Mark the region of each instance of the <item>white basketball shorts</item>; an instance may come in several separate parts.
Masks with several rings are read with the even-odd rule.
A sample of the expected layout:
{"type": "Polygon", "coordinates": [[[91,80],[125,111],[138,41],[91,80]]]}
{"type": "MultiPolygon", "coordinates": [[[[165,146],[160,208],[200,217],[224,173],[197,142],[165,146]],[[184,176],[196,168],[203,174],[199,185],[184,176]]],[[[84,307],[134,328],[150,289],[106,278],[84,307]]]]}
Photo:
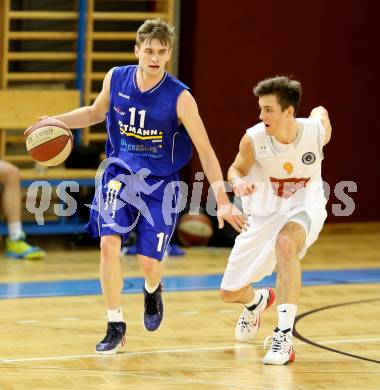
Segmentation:
{"type": "Polygon", "coordinates": [[[276,214],[269,216],[261,216],[253,215],[249,216],[248,221],[249,225],[248,230],[242,232],[236,239],[228,260],[228,263],[221,284],[222,289],[230,291],[236,291],[250,284],[261,280],[272,273],[277,263],[275,248],[277,237],[279,233],[286,223],[291,221],[300,224],[305,229],[307,236],[305,244],[298,254],[301,260],[305,255],[307,250],[316,240],[322,228],[327,215],[324,204],[306,210],[298,208],[285,214],[276,214]]]}

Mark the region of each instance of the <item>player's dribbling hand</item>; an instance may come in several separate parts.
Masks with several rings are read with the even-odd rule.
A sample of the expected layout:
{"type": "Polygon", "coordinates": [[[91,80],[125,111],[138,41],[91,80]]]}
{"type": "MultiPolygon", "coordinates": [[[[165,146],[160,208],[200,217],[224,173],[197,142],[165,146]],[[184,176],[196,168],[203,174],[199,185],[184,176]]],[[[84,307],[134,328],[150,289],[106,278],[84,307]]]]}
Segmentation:
{"type": "Polygon", "coordinates": [[[251,182],[243,178],[235,178],[231,183],[232,188],[235,195],[235,196],[240,197],[247,196],[253,193],[254,191],[254,184],[251,182]]]}
{"type": "MultiPolygon", "coordinates": [[[[49,117],[47,116],[40,116],[39,118],[38,116],[38,121],[36,122],[42,121],[40,120],[46,119],[49,117]]],[[[27,128],[24,132],[24,134],[25,136],[28,131],[34,124],[33,124],[27,128]]]]}

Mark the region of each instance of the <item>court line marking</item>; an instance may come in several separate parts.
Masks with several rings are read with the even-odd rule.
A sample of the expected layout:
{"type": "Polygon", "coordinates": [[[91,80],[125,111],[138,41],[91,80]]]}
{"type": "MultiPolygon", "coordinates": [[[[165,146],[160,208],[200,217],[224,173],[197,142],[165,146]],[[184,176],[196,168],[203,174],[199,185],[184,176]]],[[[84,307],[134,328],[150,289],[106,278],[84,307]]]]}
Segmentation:
{"type": "MultiPolygon", "coordinates": [[[[0,282],[0,299],[24,298],[33,297],[55,297],[72,296],[97,295],[101,294],[98,279],[71,279],[40,281],[8,282],[0,282]]],[[[380,282],[380,270],[377,268],[355,268],[345,270],[337,269],[306,271],[303,272],[303,285],[311,286],[349,284],[376,283],[380,282]]],[[[188,275],[166,276],[164,280],[166,292],[181,291],[218,290],[222,278],[222,274],[208,274],[206,275],[188,275]]],[[[140,286],[144,279],[141,277],[133,277],[129,278],[124,278],[124,294],[131,294],[140,293],[140,286]]],[[[275,286],[275,273],[257,284],[257,287],[275,286]]]]}
{"type": "MultiPolygon", "coordinates": [[[[230,346],[195,348],[169,349],[147,351],[125,352],[119,354],[111,355],[90,354],[84,355],[75,355],[57,356],[43,357],[21,358],[12,359],[0,358],[0,362],[5,364],[21,362],[48,361],[54,361],[75,359],[96,358],[105,359],[126,356],[137,356],[168,353],[187,353],[207,351],[219,351],[235,349],[263,348],[262,343],[258,344],[239,344],[230,346]]],[[[324,345],[345,343],[380,342],[380,337],[378,338],[356,339],[337,340],[319,341],[319,343],[324,345]]],[[[293,344],[296,345],[309,344],[302,341],[300,341],[293,344]]]]}
{"type": "MultiPolygon", "coordinates": [[[[321,344],[334,344],[347,343],[354,342],[352,343],[370,342],[379,342],[380,340],[380,336],[379,338],[361,339],[353,339],[345,340],[327,341],[328,342],[322,341],[317,341],[321,344]]],[[[302,344],[305,344],[305,342],[302,342],[302,344]]]]}
{"type": "Polygon", "coordinates": [[[241,349],[254,348],[258,346],[251,344],[249,345],[240,345],[228,346],[216,347],[194,348],[172,349],[168,349],[148,351],[124,352],[119,354],[111,355],[92,354],[84,355],[79,355],[57,356],[45,357],[29,358],[7,359],[1,358],[0,363],[8,363],[33,361],[66,360],[72,359],[91,358],[95,357],[103,359],[110,358],[118,356],[136,356],[156,354],[169,353],[186,353],[208,351],[212,351],[236,349],[241,349]]]}
{"type": "MultiPolygon", "coordinates": [[[[63,317],[65,318],[61,318],[51,319],[51,321],[81,321],[81,318],[77,317],[63,317]]],[[[16,323],[21,324],[29,324],[27,323],[33,324],[41,322],[38,320],[32,319],[30,320],[17,320],[16,323]]],[[[197,315],[201,312],[193,310],[195,311],[186,311],[178,312],[177,314],[186,316],[189,315],[197,315]]],[[[235,313],[239,312],[237,310],[223,309],[222,310],[218,310],[218,312],[223,313],[235,313]]],[[[103,320],[108,318],[106,317],[108,316],[102,316],[104,317],[99,318],[103,320]]]]}
{"type": "Polygon", "coordinates": [[[380,364],[380,360],[365,357],[365,356],[358,355],[339,350],[323,345],[323,342],[317,342],[309,339],[301,335],[296,329],[296,325],[298,321],[305,317],[318,312],[334,308],[351,305],[365,303],[380,301],[380,298],[352,301],[331,305],[325,306],[315,309],[308,311],[297,316],[295,320],[293,332],[294,336],[301,341],[310,345],[332,352],[347,356],[353,358],[370,362],[380,364]]]}
{"type": "MultiPolygon", "coordinates": [[[[36,369],[40,368],[45,370],[50,369],[67,372],[71,372],[72,371],[77,373],[78,371],[82,373],[87,372],[93,376],[97,376],[114,375],[139,378],[152,380],[153,379],[169,381],[176,382],[188,383],[207,384],[218,385],[223,386],[229,388],[237,388],[244,389],[246,388],[260,390],[283,390],[283,388],[273,387],[269,387],[257,386],[245,384],[241,385],[230,383],[216,382],[204,380],[189,379],[181,378],[176,378],[163,376],[159,376],[138,374],[127,373],[124,371],[109,371],[101,370],[81,369],[76,369],[64,367],[44,366],[36,365],[31,366],[25,368],[31,368],[36,369]]],[[[100,384],[98,385],[94,385],[94,387],[100,387],[104,388],[104,384],[100,384]]],[[[59,374],[55,373],[53,374],[56,376],[59,374]]]]}

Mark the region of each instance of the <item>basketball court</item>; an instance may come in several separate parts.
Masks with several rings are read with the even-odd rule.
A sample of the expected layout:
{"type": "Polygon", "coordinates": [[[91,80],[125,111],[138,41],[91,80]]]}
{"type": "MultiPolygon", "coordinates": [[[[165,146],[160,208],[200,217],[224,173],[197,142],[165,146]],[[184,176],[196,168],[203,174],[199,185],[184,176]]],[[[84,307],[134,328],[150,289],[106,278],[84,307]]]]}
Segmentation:
{"type": "MultiPolygon", "coordinates": [[[[270,335],[276,323],[276,311],[272,308],[265,313],[257,339],[249,343],[234,342],[234,328],[242,306],[225,304],[218,299],[218,288],[229,250],[214,248],[188,248],[185,256],[167,258],[164,282],[165,316],[161,329],[153,333],[145,332],[142,324],[143,302],[141,290],[142,282],[134,256],[125,256],[122,261],[125,273],[123,303],[127,325],[127,342],[123,352],[113,356],[99,356],[94,353],[95,345],[104,334],[106,322],[97,271],[99,254],[97,250],[49,250],[46,260],[36,262],[1,259],[2,270],[0,287],[1,305],[0,323],[2,336],[0,389],[97,389],[277,389],[380,389],[380,344],[379,311],[380,307],[378,254],[380,250],[378,225],[369,224],[359,229],[326,227],[319,241],[311,249],[303,262],[303,287],[296,325],[296,361],[286,366],[266,366],[262,364],[264,338],[270,335]]],[[[272,276],[259,285],[272,286],[275,280],[272,276]]]]}
{"type": "MultiPolygon", "coordinates": [[[[369,137],[364,136],[374,127],[373,113],[378,109],[377,88],[370,88],[378,82],[377,2],[346,3],[343,17],[341,4],[333,1],[288,3],[212,1],[148,0],[69,0],[41,1],[0,0],[0,159],[18,166],[25,197],[22,202],[28,211],[22,218],[23,230],[32,241],[36,234],[47,255],[42,261],[9,260],[0,249],[0,390],[68,389],[189,390],[380,390],[380,229],[378,201],[379,190],[376,135],[369,137]],[[127,325],[126,344],[117,355],[96,355],[95,346],[105,335],[107,320],[99,279],[99,249],[94,247],[81,247],[69,244],[67,235],[78,241],[87,218],[87,207],[75,208],[76,214],[64,208],[66,188],[80,188],[78,205],[89,203],[98,166],[105,159],[104,144],[108,138],[103,123],[70,131],[60,125],[55,128],[53,139],[45,137],[39,123],[35,131],[28,131],[26,149],[24,131],[42,115],[53,116],[79,107],[92,105],[102,87],[105,74],[114,66],[136,63],[135,46],[136,30],[146,19],[163,18],[175,26],[180,36],[166,69],[192,88],[224,174],[235,158],[243,132],[259,119],[251,89],[258,80],[280,74],[293,75],[304,84],[305,95],[302,116],[308,116],[312,107],[323,104],[331,114],[335,135],[327,150],[323,176],[330,196],[328,224],[302,261],[303,283],[294,330],[295,363],[269,367],[261,362],[277,322],[276,303],[264,314],[258,336],[248,344],[234,341],[234,330],[243,306],[221,302],[218,291],[231,248],[202,247],[213,233],[213,226],[202,216],[181,219],[176,236],[191,246],[183,256],[167,257],[163,282],[165,313],[162,325],[156,332],[145,332],[143,325],[143,281],[135,255],[122,255],[124,275],[123,313],[127,325]],[[189,234],[197,222],[204,227],[196,242],[189,234]],[[46,210],[41,209],[44,189],[49,198],[46,210]],[[366,110],[358,110],[358,101],[364,101],[366,110]]],[[[116,94],[126,102],[108,111],[126,118],[115,123],[124,136],[139,139],[137,132],[123,133],[127,124],[134,127],[135,120],[157,140],[159,128],[148,124],[145,112],[123,89],[116,94]]],[[[204,188],[198,161],[193,160],[184,171],[189,188],[204,188]]],[[[274,274],[255,287],[273,287],[276,279],[274,274]]],[[[0,236],[6,238],[8,233],[7,220],[0,220],[0,236]]],[[[301,160],[307,166],[311,155],[308,149],[301,160]]],[[[174,164],[174,140],[181,141],[174,132],[171,160],[174,164]]],[[[233,245],[220,235],[218,244],[233,245]]],[[[290,175],[291,165],[286,161],[282,167],[290,175]]],[[[166,116],[165,109],[156,116],[166,116]]]]}

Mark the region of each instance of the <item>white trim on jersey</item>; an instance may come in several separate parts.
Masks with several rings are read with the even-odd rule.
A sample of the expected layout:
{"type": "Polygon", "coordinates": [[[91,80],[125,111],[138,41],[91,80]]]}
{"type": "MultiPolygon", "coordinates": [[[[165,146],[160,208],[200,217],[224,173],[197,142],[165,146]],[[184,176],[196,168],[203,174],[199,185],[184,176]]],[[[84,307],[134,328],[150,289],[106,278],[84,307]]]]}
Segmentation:
{"type": "Polygon", "coordinates": [[[158,85],[148,92],[148,93],[152,93],[158,89],[162,84],[165,80],[167,76],[167,72],[166,69],[163,77],[161,81],[158,85]]]}
{"type": "Polygon", "coordinates": [[[172,163],[174,163],[174,154],[175,142],[175,138],[177,134],[180,134],[178,133],[180,132],[176,131],[173,136],[172,152],[172,163]]]}

